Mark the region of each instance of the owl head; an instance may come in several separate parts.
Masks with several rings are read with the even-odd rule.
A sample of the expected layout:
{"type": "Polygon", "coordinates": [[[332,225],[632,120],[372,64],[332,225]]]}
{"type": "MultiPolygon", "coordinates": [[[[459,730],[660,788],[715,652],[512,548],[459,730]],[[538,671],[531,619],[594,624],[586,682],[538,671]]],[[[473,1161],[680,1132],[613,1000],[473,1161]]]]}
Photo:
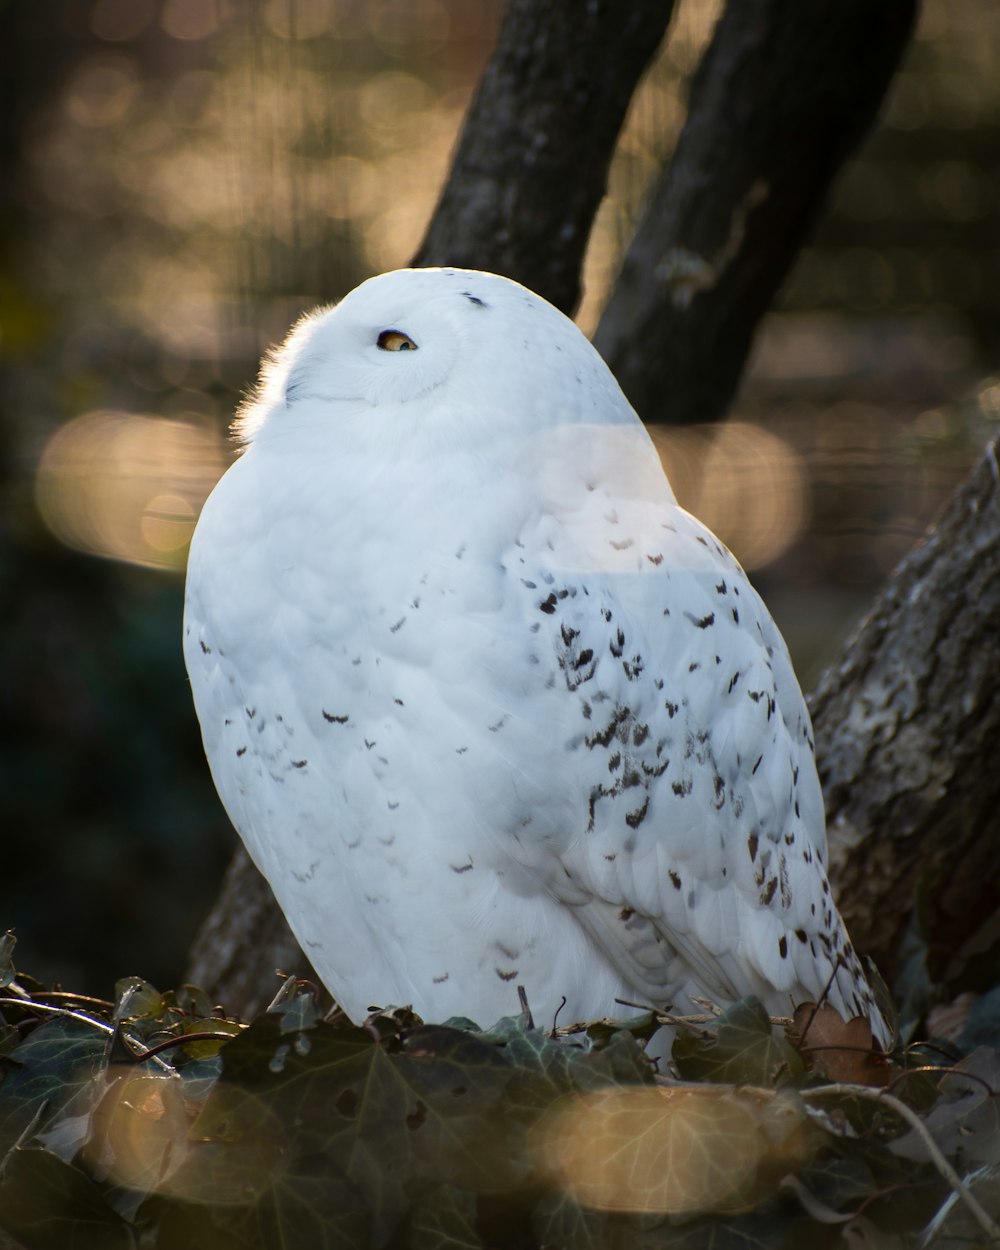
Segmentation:
{"type": "Polygon", "coordinates": [[[383,443],[391,439],[474,438],[512,433],[524,434],[563,425],[634,421],[635,417],[607,367],[576,325],[553,306],[516,282],[489,273],[458,269],[409,269],[390,272],[366,281],[337,304],[303,316],[283,343],[265,359],[258,389],[237,415],[236,432],[243,442],[275,437],[290,429],[322,429],[332,440],[342,436],[357,440],[367,429],[383,443]]]}

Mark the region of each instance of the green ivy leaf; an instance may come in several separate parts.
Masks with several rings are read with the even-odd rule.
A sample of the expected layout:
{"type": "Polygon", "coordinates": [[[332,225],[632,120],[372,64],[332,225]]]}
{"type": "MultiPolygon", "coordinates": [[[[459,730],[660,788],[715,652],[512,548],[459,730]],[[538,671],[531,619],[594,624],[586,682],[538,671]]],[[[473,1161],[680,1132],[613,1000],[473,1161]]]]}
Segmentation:
{"type": "Polygon", "coordinates": [[[113,1022],[154,1020],[158,1021],[166,1006],[164,996],[153,986],[139,977],[132,976],[119,980],[115,986],[115,1006],[113,1016],[113,1022]]]}
{"type": "Polygon", "coordinates": [[[11,985],[17,976],[12,960],[13,951],[16,945],[16,938],[13,931],[9,930],[0,937],[0,988],[4,989],[11,985]]]}
{"type": "Polygon", "coordinates": [[[22,1243],[26,1250],[134,1250],[135,1242],[130,1226],[109,1203],[105,1190],[87,1175],[52,1152],[41,1148],[17,1148],[7,1158],[0,1181],[0,1226],[22,1243]]]}
{"type": "Polygon", "coordinates": [[[792,1081],[801,1082],[805,1073],[801,1057],[785,1038],[777,1034],[763,1005],[755,998],[749,997],[739,1001],[712,1022],[695,1032],[679,1025],[672,1051],[672,1059],[680,1076],[687,1080],[729,1084],[745,1084],[772,1088],[792,1081]]]}
{"type": "Polygon", "coordinates": [[[142,1204],[135,1217],[136,1227],[144,1231],[143,1245],[155,1246],[155,1250],[263,1250],[252,1227],[246,1236],[241,1235],[231,1218],[216,1220],[214,1211],[206,1206],[179,1201],[155,1194],[142,1204]]]}
{"type": "Polygon", "coordinates": [[[33,1124],[35,1133],[88,1112],[99,1092],[95,1083],[104,1066],[110,1034],[76,1016],[65,1015],[51,1018],[38,1026],[14,1049],[0,1058],[0,1157],[10,1151],[33,1124]]]}
{"type": "MultiPolygon", "coordinates": [[[[673,1058],[690,1087],[658,1081],[630,1022],[601,1022],[559,1040],[518,1016],[490,1028],[426,1025],[408,1009],[381,1010],[362,1027],[318,1018],[312,995],[292,978],[271,1009],[247,1026],[217,1018],[197,990],[163,994],[134,977],[121,985],[118,1005],[133,1041],[111,1054],[109,1029],[77,1012],[48,1016],[21,999],[4,1001],[4,1014],[16,1022],[10,1054],[0,1054],[0,1149],[9,1157],[0,1178],[0,1225],[28,1249],[259,1250],[481,1250],[546,1245],[596,1250],[729,1250],[806,1244],[817,1235],[816,1212],[834,1231],[841,1217],[879,1246],[909,1245],[938,1214],[942,1247],[965,1235],[962,1210],[944,1209],[950,1194],[921,1141],[886,1104],[860,1090],[812,1101],[799,1056],[751,998],[701,1029],[679,1027],[673,1058]],[[174,1036],[179,1042],[146,1062],[135,1061],[143,1046],[174,1036]],[[230,1040],[185,1044],[186,1032],[229,1032],[230,1040]],[[784,1176],[798,1178],[790,1194],[776,1194],[784,1176]]],[[[905,1093],[946,1155],[965,1174],[979,1168],[987,1206],[993,1201],[987,1179],[1000,1165],[1000,1128],[990,1091],[1000,1087],[1000,1057],[984,1047],[953,1067],[907,1074],[905,1093]]],[[[916,1049],[908,1061],[919,1069],[927,1059],[916,1049]]]]}
{"type": "Polygon", "coordinates": [[[546,1246],[564,1246],[582,1250],[624,1250],[640,1244],[632,1238],[636,1235],[635,1219],[625,1220],[621,1217],[606,1212],[586,1210],[565,1193],[557,1193],[545,1196],[536,1206],[533,1225],[539,1244],[546,1246]],[[623,1239],[626,1234],[630,1237],[628,1243],[623,1239]]]}
{"type": "Polygon", "coordinates": [[[474,1195],[445,1183],[427,1190],[417,1198],[410,1216],[406,1240],[407,1250],[483,1250],[484,1244],[476,1230],[476,1201],[474,1195]]]}
{"type": "Polygon", "coordinates": [[[282,1033],[288,1033],[299,1031],[304,1031],[314,1028],[320,1018],[315,997],[312,993],[300,993],[276,1002],[268,1008],[268,1013],[280,1017],[282,1033]]]}

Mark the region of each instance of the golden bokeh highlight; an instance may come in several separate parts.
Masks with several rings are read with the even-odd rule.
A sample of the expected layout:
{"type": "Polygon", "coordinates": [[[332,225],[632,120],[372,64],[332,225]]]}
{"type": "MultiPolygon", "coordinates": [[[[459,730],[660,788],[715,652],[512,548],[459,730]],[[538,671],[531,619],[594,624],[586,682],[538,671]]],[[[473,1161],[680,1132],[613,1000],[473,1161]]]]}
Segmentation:
{"type": "Polygon", "coordinates": [[[144,1192],[159,1192],[186,1202],[241,1206],[265,1191],[279,1174],[285,1138],[280,1122],[261,1099],[246,1091],[217,1084],[206,1104],[191,1097],[189,1084],[177,1073],[149,1071],[138,1074],[133,1066],[111,1066],[98,1080],[99,1092],[83,1154],[95,1175],[113,1184],[144,1192]]]}
{"type": "Polygon", "coordinates": [[[987,377],[982,382],[977,395],[977,403],[980,410],[986,418],[994,420],[1000,419],[1000,380],[994,377],[987,377]]]}
{"type": "Polygon", "coordinates": [[[174,1073],[137,1073],[134,1067],[112,1068],[100,1079],[107,1087],[95,1110],[84,1152],[89,1166],[101,1177],[121,1186],[147,1192],[160,1189],[187,1158],[190,1147],[188,1130],[195,1113],[184,1097],[184,1082],[174,1073]]]}
{"type": "Polygon", "coordinates": [[[546,1115],[535,1131],[533,1142],[539,1164],[579,1206],[604,1211],[685,1215],[746,1210],[760,1197],[760,1185],[801,1165],[809,1156],[813,1137],[802,1109],[789,1099],[771,1091],[704,1086],[609,1089],[566,1100],[546,1115]]]}
{"type": "Polygon", "coordinates": [[[58,430],[45,445],[37,471],[36,498],[41,515],[52,532],[66,545],[87,553],[147,567],[181,568],[202,504],[229,461],[221,437],[212,427],[201,423],[106,410],[81,415],[58,430]]]}
{"type": "MultiPolygon", "coordinates": [[[[152,568],[181,568],[202,505],[230,460],[220,433],[207,423],[99,409],[79,417],[59,429],[48,441],[41,456],[36,479],[36,497],[40,513],[51,531],[67,546],[91,554],[152,568]]],[[[808,481],[802,458],[784,439],[760,426],[745,422],[730,422],[719,426],[651,427],[650,432],[679,502],[725,541],[748,570],[763,567],[785,553],[800,536],[808,516],[808,481]]]]}
{"type": "MultiPolygon", "coordinates": [[[[438,0],[359,6],[347,0],[267,0],[252,11],[189,0],[95,0],[91,28],[108,45],[79,66],[37,137],[32,157],[45,197],[67,210],[110,222],[127,207],[144,228],[107,241],[99,282],[122,318],[173,353],[219,357],[227,322],[209,313],[245,295],[254,301],[271,286],[320,301],[347,293],[317,274],[317,253],[334,253],[347,240],[366,274],[406,265],[417,249],[438,198],[471,96],[494,44],[503,3],[468,6],[438,0]],[[147,74],[130,41],[156,27],[177,42],[178,72],[166,78],[147,74]],[[202,305],[195,332],[184,332],[192,317],[189,281],[202,305]]],[[[665,155],[672,150],[685,116],[685,84],[711,33],[722,0],[703,0],[676,13],[670,37],[633,99],[588,250],[579,321],[590,334],[621,259],[622,249],[665,155]]]]}
{"type": "Polygon", "coordinates": [[[676,427],[652,426],[648,428],[679,502],[725,542],[747,569],[761,568],[783,555],[799,538],[808,518],[808,475],[803,459],[787,440],[755,423],[732,421],[717,425],[676,427]]]}
{"type": "MultiPolygon", "coordinates": [[[[40,208],[56,223],[45,253],[63,302],[83,311],[73,350],[78,361],[97,360],[122,325],[153,349],[161,384],[205,389],[207,377],[236,386],[250,377],[253,359],[308,306],[340,297],[363,276],[409,263],[430,219],[473,91],[494,46],[504,0],[472,6],[453,0],[388,0],[368,7],[349,0],[266,0],[248,7],[183,0],[92,0],[88,24],[100,42],[77,64],[36,123],[27,155],[40,208]],[[150,73],[150,43],[170,62],[169,72],[150,73]],[[92,316],[95,291],[104,311],[92,316]]],[[[929,4],[917,34],[917,53],[893,80],[877,147],[845,165],[833,194],[834,233],[802,253],[760,338],[740,410],[772,427],[773,394],[806,394],[810,417],[782,427],[805,453],[811,474],[786,441],[744,422],[718,432],[675,430],[657,439],[680,500],[726,540],[746,566],[759,569],[787,552],[808,521],[811,482],[818,532],[831,514],[823,476],[844,440],[831,399],[857,379],[928,373],[933,411],[917,430],[922,444],[955,416],[940,397],[960,389],[971,367],[966,339],[954,329],[949,308],[990,307],[991,245],[981,228],[995,200],[992,166],[964,144],[917,161],[893,137],[929,127],[956,132],[990,124],[997,101],[996,49],[1000,15],[978,0],[929,4]]],[[[723,6],[720,0],[681,5],[629,108],[585,258],[579,325],[591,335],[655,180],[674,149],[686,115],[690,81],[723,6]]],[[[165,482],[147,494],[130,534],[110,539],[92,501],[75,500],[88,523],[53,504],[54,527],[84,549],[164,567],[196,501],[165,482]]],[[[896,537],[866,542],[861,561],[843,535],[828,538],[821,564],[851,583],[895,564],[941,496],[933,481],[926,508],[911,485],[915,462],[896,455],[887,433],[878,452],[883,472],[905,482],[898,491],[885,485],[862,526],[883,530],[887,506],[902,520],[896,537]]],[[[872,400],[883,432],[907,410],[899,386],[872,400]]],[[[995,377],[979,393],[977,411],[992,422],[1000,411],[995,377]]],[[[149,397],[148,364],[131,370],[149,397]]],[[[854,518],[872,495],[859,494],[849,502],[854,518]]],[[[118,390],[122,404],[156,403],[118,390]]]]}

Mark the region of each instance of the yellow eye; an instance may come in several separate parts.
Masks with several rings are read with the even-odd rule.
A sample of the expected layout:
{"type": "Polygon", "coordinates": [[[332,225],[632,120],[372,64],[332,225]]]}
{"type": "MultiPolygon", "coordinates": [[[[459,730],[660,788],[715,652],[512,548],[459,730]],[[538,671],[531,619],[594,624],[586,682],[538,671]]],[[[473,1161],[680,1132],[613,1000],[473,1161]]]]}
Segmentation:
{"type": "Polygon", "coordinates": [[[388,351],[406,351],[418,349],[416,344],[406,333],[393,329],[383,331],[378,335],[377,345],[380,349],[388,351]]]}

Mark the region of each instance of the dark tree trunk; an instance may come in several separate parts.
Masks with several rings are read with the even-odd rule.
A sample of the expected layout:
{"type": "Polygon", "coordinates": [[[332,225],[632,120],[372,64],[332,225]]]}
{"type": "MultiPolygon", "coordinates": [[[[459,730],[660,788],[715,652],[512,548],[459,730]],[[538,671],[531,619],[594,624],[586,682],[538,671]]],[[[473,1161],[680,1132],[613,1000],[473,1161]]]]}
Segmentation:
{"type": "Polygon", "coordinates": [[[838,169],[872,124],[913,29],[918,0],[733,0],[724,12],[693,82],[688,115],[673,157],[665,169],[630,246],[593,341],[643,419],[677,424],[720,419],[735,393],[759,321],[791,267],[838,169]]]}
{"type": "MultiPolygon", "coordinates": [[[[265,1008],[281,986],[281,974],[292,974],[321,983],[289,928],[267,884],[250,859],[244,848],[240,845],[227,869],[218,898],[191,948],[185,981],[204,988],[230,1011],[249,1018],[265,1008]]],[[[363,959],[363,952],[357,952],[355,957],[363,959]]]]}
{"type": "Polygon", "coordinates": [[[899,940],[919,903],[919,927],[927,941],[930,976],[961,988],[963,968],[1000,943],[1000,768],[996,760],[1000,737],[1000,473],[994,443],[951,501],[929,537],[904,560],[860,628],[819,683],[811,705],[828,817],[832,874],[842,912],[858,948],[871,954],[890,981],[895,974],[899,940]]]}
{"type": "MultiPolygon", "coordinates": [[[[690,116],[675,157],[650,205],[602,323],[599,342],[643,416],[718,417],[735,387],[758,320],[788,269],[838,165],[870,125],[912,26],[916,0],[732,0],[695,83],[690,116]]],[[[470,265],[512,275],[567,310],[576,304],[585,241],[605,186],[608,162],[629,99],[669,20],[671,3],[583,4],[576,0],[513,0],[492,62],[474,101],[447,185],[415,263],[470,265]]],[[[896,682],[882,697],[883,718],[853,710],[869,676],[908,652],[907,636],[926,618],[922,601],[908,616],[893,584],[877,610],[875,632],[858,641],[858,668],[848,658],[821,686],[816,702],[821,770],[827,779],[843,906],[860,942],[887,956],[910,908],[921,871],[916,859],[906,864],[904,888],[887,904],[886,883],[909,844],[885,825],[918,808],[924,854],[934,847],[934,828],[968,829],[968,853],[984,881],[990,855],[987,838],[973,852],[969,813],[984,821],[997,794],[978,766],[963,775],[960,764],[920,788],[909,783],[932,756],[909,754],[909,745],[949,758],[987,680],[973,675],[972,657],[942,660],[932,698],[896,707],[909,688],[896,682]],[[885,736],[892,716],[904,731],[885,736]],[[858,845],[845,851],[849,827],[858,845]]],[[[219,899],[193,949],[189,976],[234,1009],[249,1013],[274,995],[276,968],[311,975],[264,883],[240,850],[219,899]]],[[[949,919],[948,941],[964,937],[969,875],[952,867],[947,901],[942,895],[940,914],[949,919]]],[[[954,589],[938,581],[943,612],[922,636],[927,658],[934,638],[960,639],[947,611],[954,589]]],[[[927,545],[945,576],[952,542],[972,541],[956,529],[927,545]]],[[[985,912],[993,905],[984,891],[975,906],[985,912]]],[[[344,956],[364,960],[363,949],[344,956]]]]}
{"type": "Polygon", "coordinates": [[[580,273],[592,222],[606,190],[608,170],[626,110],[639,80],[661,42],[673,11],[673,0],[597,0],[591,4],[579,0],[512,0],[499,34],[497,47],[472,103],[446,183],[414,266],[450,265],[494,271],[521,282],[570,314],[580,298],[580,273]]]}

